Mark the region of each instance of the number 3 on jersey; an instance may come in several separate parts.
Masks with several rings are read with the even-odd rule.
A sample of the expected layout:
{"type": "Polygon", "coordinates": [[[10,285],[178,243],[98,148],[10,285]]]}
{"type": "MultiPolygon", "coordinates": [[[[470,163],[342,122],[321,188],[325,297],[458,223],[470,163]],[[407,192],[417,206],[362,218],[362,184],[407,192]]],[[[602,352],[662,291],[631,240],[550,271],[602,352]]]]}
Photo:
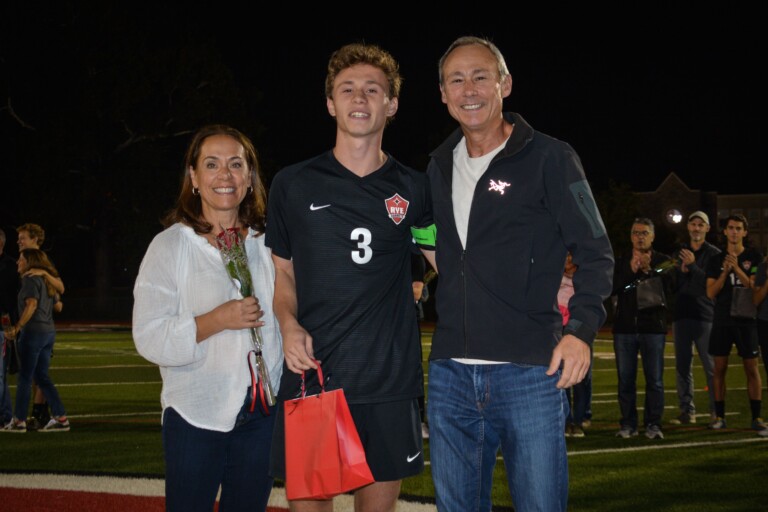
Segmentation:
{"type": "Polygon", "coordinates": [[[357,246],[358,250],[350,252],[353,261],[358,264],[366,264],[372,259],[372,250],[370,246],[372,238],[371,233],[367,228],[356,228],[351,233],[350,240],[357,242],[357,246]]]}

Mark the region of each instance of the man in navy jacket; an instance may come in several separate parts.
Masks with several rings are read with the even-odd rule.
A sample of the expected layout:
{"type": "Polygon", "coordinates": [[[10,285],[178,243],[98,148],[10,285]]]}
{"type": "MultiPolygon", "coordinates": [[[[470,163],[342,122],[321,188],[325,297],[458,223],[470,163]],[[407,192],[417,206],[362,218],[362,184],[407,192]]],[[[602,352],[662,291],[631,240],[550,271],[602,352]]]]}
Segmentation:
{"type": "Polygon", "coordinates": [[[490,510],[492,477],[497,451],[501,447],[516,510],[566,510],[568,487],[567,456],[563,434],[568,408],[564,389],[582,380],[590,367],[590,346],[607,316],[602,302],[610,295],[614,253],[577,154],[568,144],[534,130],[518,113],[503,113],[503,99],[511,93],[512,80],[500,50],[486,39],[463,37],[454,41],[439,62],[441,99],[461,126],[433,153],[428,167],[437,233],[436,254],[439,279],[436,294],[437,322],[430,356],[428,412],[432,469],[438,511],[490,510]],[[574,276],[575,293],[569,303],[570,319],[565,327],[556,301],[567,251],[580,270],[574,276]]]}

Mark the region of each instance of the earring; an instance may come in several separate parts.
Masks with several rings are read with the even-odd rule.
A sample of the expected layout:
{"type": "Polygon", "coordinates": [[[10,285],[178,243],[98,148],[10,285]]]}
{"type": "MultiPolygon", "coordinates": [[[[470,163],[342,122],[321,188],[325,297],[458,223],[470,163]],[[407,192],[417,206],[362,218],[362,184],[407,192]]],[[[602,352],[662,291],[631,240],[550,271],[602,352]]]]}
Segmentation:
{"type": "Polygon", "coordinates": [[[253,187],[251,186],[250,185],[247,189],[247,194],[251,194],[253,191],[253,187]]]}
{"type": "Polygon", "coordinates": [[[199,189],[195,187],[193,187],[192,190],[192,194],[196,196],[199,195],[199,189]]]}

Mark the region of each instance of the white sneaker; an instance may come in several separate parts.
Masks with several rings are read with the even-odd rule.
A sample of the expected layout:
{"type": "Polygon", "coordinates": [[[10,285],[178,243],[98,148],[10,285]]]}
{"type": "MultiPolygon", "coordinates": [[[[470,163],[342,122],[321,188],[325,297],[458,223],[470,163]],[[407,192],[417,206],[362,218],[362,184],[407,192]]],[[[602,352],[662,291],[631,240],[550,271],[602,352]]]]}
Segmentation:
{"type": "Polygon", "coordinates": [[[616,437],[620,437],[626,439],[633,437],[638,435],[638,431],[627,426],[622,426],[620,430],[616,433],[616,437]]]}
{"type": "Polygon", "coordinates": [[[717,430],[721,430],[727,428],[727,425],[725,419],[720,417],[716,417],[713,421],[710,422],[709,427],[711,429],[717,430]]]}
{"type": "Polygon", "coordinates": [[[70,430],[70,424],[67,420],[61,421],[56,418],[51,418],[47,424],[39,432],[66,432],[70,430]]]}
{"type": "Polygon", "coordinates": [[[661,429],[658,425],[652,424],[647,427],[645,432],[645,436],[650,439],[664,439],[663,433],[661,429]]]}
{"type": "Polygon", "coordinates": [[[429,429],[428,425],[424,422],[422,422],[421,426],[422,434],[422,438],[424,439],[428,439],[429,437],[429,429]]]}
{"type": "Polygon", "coordinates": [[[0,432],[9,433],[27,433],[27,426],[26,422],[21,422],[17,420],[13,419],[4,426],[0,432]]]}

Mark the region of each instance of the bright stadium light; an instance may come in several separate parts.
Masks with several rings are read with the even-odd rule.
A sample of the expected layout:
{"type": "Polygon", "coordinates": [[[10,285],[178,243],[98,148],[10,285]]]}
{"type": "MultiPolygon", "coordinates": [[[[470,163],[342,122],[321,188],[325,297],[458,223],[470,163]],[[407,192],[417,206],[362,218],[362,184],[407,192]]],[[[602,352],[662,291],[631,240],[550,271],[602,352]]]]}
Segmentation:
{"type": "Polygon", "coordinates": [[[666,219],[669,223],[674,224],[678,224],[682,221],[683,217],[682,213],[677,209],[674,208],[667,211],[666,215],[666,219]]]}

